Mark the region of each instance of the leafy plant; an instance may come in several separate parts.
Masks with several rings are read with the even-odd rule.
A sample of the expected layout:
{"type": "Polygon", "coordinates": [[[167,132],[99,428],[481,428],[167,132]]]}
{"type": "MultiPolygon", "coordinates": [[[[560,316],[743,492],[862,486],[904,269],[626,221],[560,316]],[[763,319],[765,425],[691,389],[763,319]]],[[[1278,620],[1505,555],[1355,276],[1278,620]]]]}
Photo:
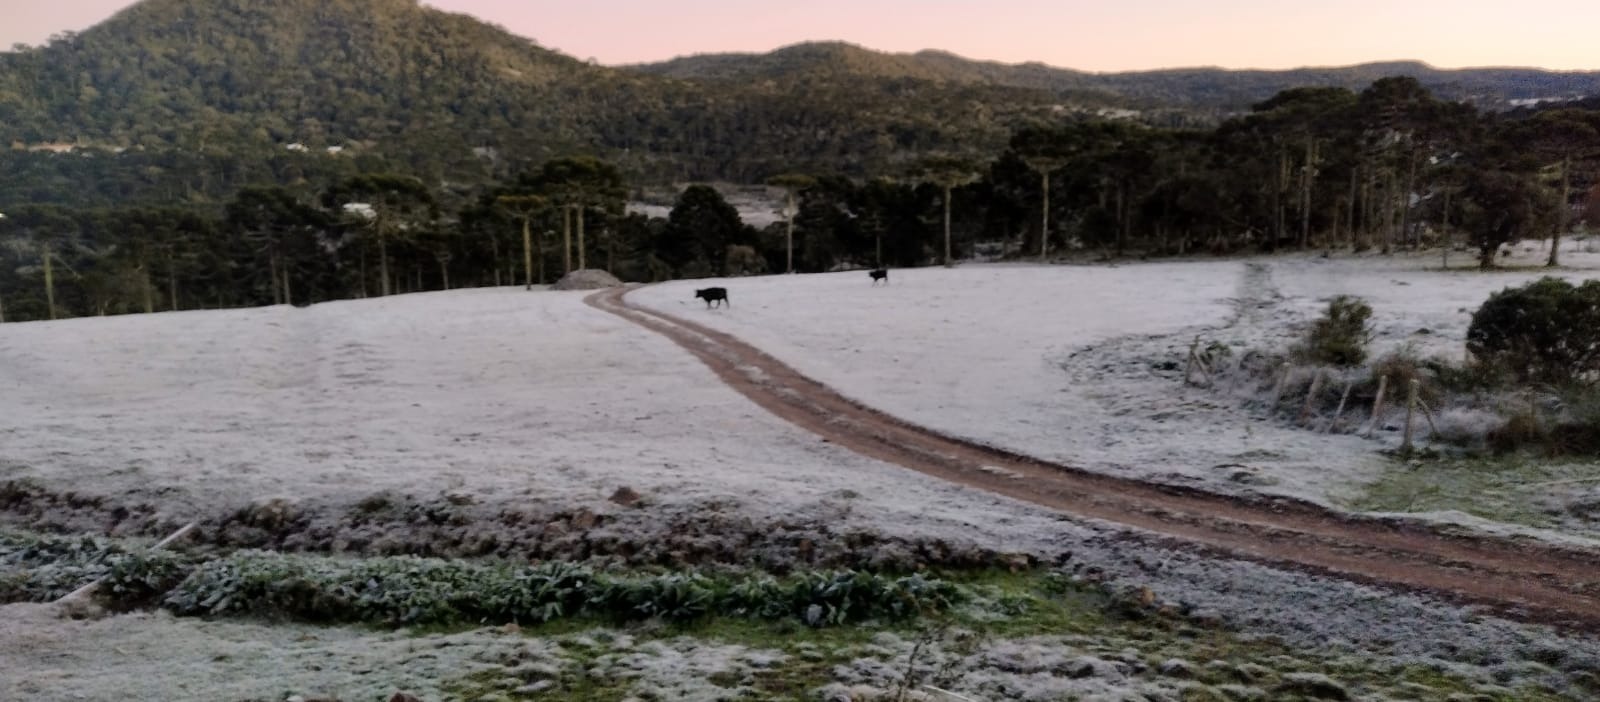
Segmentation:
{"type": "Polygon", "coordinates": [[[1474,315],[1467,336],[1467,349],[1483,362],[1504,367],[1517,379],[1526,382],[1544,382],[1558,385],[1592,379],[1600,370],[1600,282],[1590,280],[1577,287],[1559,278],[1548,277],[1518,288],[1508,288],[1490,297],[1474,315]]]}
{"type": "Polygon", "coordinates": [[[1370,321],[1372,310],[1368,304],[1356,297],[1341,295],[1332,299],[1324,315],[1315,322],[1300,345],[1295,350],[1295,355],[1305,361],[1341,367],[1351,367],[1361,365],[1367,358],[1367,346],[1373,336],[1370,321]]]}

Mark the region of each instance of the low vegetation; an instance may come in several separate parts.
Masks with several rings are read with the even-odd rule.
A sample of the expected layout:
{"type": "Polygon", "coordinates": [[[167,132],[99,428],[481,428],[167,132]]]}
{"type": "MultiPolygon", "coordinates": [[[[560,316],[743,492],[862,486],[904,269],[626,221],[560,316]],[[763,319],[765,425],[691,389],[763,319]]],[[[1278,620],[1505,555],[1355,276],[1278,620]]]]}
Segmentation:
{"type": "Polygon", "coordinates": [[[966,591],[947,581],[918,574],[894,576],[852,571],[808,571],[781,578],[722,570],[703,572],[611,572],[558,562],[535,566],[406,557],[348,559],[244,550],[221,558],[188,557],[172,553],[133,549],[93,538],[67,539],[0,534],[0,602],[52,601],[86,583],[103,578],[102,594],[108,605],[121,608],[154,604],[182,616],[245,616],[322,623],[358,623],[391,626],[544,623],[567,618],[590,618],[622,623],[649,620],[688,622],[716,616],[766,620],[791,619],[809,626],[839,626],[867,620],[901,621],[944,612],[967,597],[966,591]]]}
{"type": "Polygon", "coordinates": [[[1146,589],[1113,589],[1071,569],[976,570],[932,576],[892,577],[849,572],[810,572],[779,579],[737,572],[601,572],[562,563],[528,567],[483,562],[401,558],[355,560],[245,552],[224,556],[153,552],[111,540],[0,532],[0,602],[50,600],[93,577],[107,577],[100,601],[111,606],[158,605],[181,615],[403,626],[423,645],[435,636],[492,625],[528,641],[527,651],[513,647],[500,659],[485,659],[444,686],[455,699],[612,700],[634,695],[716,694],[745,699],[792,700],[836,699],[887,700],[933,699],[929,686],[984,698],[1059,699],[1113,688],[1184,700],[1434,698],[1466,693],[1493,700],[1558,700],[1584,681],[1553,668],[1542,681],[1475,679],[1417,664],[1378,660],[1355,652],[1303,650],[1270,638],[1245,636],[1146,589]],[[174,589],[153,600],[142,595],[168,586],[174,589]]]}
{"type": "Polygon", "coordinates": [[[1340,295],[1332,300],[1323,316],[1314,322],[1301,345],[1294,350],[1294,355],[1303,362],[1346,368],[1363,364],[1367,357],[1367,347],[1372,339],[1371,317],[1373,309],[1365,302],[1352,296],[1340,295]]]}

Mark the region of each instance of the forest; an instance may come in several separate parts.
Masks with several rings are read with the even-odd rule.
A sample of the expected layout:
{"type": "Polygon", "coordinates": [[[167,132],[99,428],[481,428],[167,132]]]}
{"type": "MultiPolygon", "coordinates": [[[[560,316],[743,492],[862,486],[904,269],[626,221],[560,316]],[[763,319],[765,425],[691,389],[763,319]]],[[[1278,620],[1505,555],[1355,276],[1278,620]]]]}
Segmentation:
{"type": "MultiPolygon", "coordinates": [[[[468,286],[544,284],[576,268],[602,268],[630,281],[865,267],[934,265],[977,256],[1040,259],[1192,256],[1261,251],[1330,249],[1391,251],[1437,245],[1472,250],[1483,266],[1493,266],[1500,245],[1520,238],[1561,236],[1600,219],[1600,111],[1585,103],[1509,113],[1481,112],[1469,104],[1437,99],[1412,78],[1386,78],[1358,93],[1340,88],[1289,89],[1210,129],[1177,129],[1078,117],[1017,129],[998,153],[937,152],[866,177],[798,169],[768,179],[781,220],[761,230],[747,225],[717,189],[703,184],[681,188],[668,218],[650,218],[627,207],[639,187],[618,164],[592,156],[560,156],[472,187],[447,187],[374,159],[299,159],[338,165],[308,179],[292,154],[225,164],[172,162],[167,167],[226,181],[235,193],[218,207],[198,204],[174,192],[169,204],[90,207],[32,204],[6,206],[0,219],[0,314],[7,321],[169,310],[315,302],[468,286]]],[[[37,156],[77,163],[115,158],[69,154],[37,156]]]]}

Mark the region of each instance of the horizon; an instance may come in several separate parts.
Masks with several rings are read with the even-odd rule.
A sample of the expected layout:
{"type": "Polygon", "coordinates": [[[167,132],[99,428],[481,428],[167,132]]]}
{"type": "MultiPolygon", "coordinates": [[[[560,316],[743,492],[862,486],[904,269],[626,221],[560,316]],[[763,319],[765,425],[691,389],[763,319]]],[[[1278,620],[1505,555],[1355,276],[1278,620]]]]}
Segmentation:
{"type": "MultiPolygon", "coordinates": [[[[1007,64],[1041,64],[1060,69],[1096,73],[1200,69],[1268,71],[1346,67],[1376,63],[1416,62],[1440,69],[1526,68],[1566,72],[1600,71],[1592,51],[1585,51],[1587,28],[1600,21],[1600,7],[1571,0],[1528,0],[1515,14],[1425,0],[1394,8],[1378,0],[1350,0],[1335,7],[1283,8],[1263,0],[1222,0],[1200,10],[1172,0],[1143,0],[1123,9],[1064,9],[1044,0],[999,0],[987,3],[949,0],[918,6],[916,0],[878,0],[869,3],[819,0],[805,7],[759,8],[721,0],[685,0],[668,8],[637,0],[609,0],[531,11],[493,0],[422,0],[421,4],[449,12],[467,14],[572,57],[618,68],[714,54],[763,54],[799,44],[838,42],[893,55],[937,50],[971,60],[1007,64]],[[1391,35],[1369,30],[1384,18],[1394,19],[1391,35]],[[1284,26],[1315,27],[1307,36],[1284,34],[1284,26]],[[1425,18],[1431,25],[1415,24],[1432,7],[1447,8],[1425,18]],[[1442,36],[1453,38],[1455,47],[1429,42],[1442,36]],[[1148,21],[1140,8],[1167,21],[1148,21]],[[861,21],[886,15],[894,21],[861,21]],[[618,24],[617,16],[635,20],[618,24]]],[[[137,3],[126,0],[76,0],[68,6],[28,4],[21,0],[0,0],[0,11],[12,20],[0,29],[0,48],[22,43],[36,47],[60,32],[82,31],[137,3]]]]}

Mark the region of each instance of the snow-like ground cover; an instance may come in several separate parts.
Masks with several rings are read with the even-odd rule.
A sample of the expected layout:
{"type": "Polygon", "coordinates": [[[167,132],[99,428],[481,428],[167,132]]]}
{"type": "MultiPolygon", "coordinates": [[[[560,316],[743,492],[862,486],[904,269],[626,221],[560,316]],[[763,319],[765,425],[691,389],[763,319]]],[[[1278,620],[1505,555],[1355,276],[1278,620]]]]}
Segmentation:
{"type": "MultiPolygon", "coordinates": [[[[837,449],[772,417],[725,387],[690,355],[658,336],[582,304],[582,294],[475,290],[289,308],[183,313],[0,326],[0,482],[23,478],[51,489],[154,504],[180,522],[276,497],[335,512],[380,491],[430,498],[465,493],[481,504],[557,503],[619,512],[605,498],[622,485],[644,493],[653,515],[711,516],[710,509],[756,520],[791,518],[893,535],[946,538],[1049,556],[1070,550],[1075,565],[1097,569],[1114,584],[1150,586],[1162,597],[1301,646],[1354,649],[1489,676],[1553,645],[1581,662],[1600,660],[1600,644],[1509,623],[1423,598],[1131,542],[1110,530],[937,481],[837,449]]],[[[894,287],[869,291],[864,274],[732,281],[734,309],[709,315],[683,305],[693,284],[676,284],[634,293],[669,309],[722,324],[866,402],[929,424],[917,401],[969,422],[949,430],[989,440],[988,429],[1014,429],[1018,438],[1089,434],[1079,446],[1157,452],[1233,409],[1197,410],[1173,438],[1173,422],[1108,413],[1106,403],[1169,409],[1175,398],[1201,406],[1213,403],[1202,392],[1180,395],[1174,378],[1149,375],[1150,363],[1182,352],[1195,329],[1215,329],[1240,315],[1262,270],[1238,262],[1108,268],[981,267],[895,273],[894,287]],[[1116,372],[1071,368],[1072,353],[1088,350],[1116,372]],[[1129,276],[1157,278],[1165,297],[1131,284],[1129,276]],[[914,291],[870,316],[860,307],[914,291]],[[907,385],[901,406],[888,406],[897,378],[907,385]],[[945,276],[974,276],[966,287],[945,284],[945,276]],[[959,414],[969,401],[994,414],[959,414]],[[949,327],[941,338],[926,323],[930,317],[949,327]],[[1060,282],[1063,275],[1096,282],[1092,287],[1060,282]],[[1028,401],[1035,417],[1008,407],[1028,401]],[[1124,347],[1143,355],[1119,362],[1124,347]],[[1009,306],[1039,313],[1032,321],[1009,306]],[[1140,433],[1113,437],[1120,426],[1140,433]]],[[[32,699],[95,699],[111,690],[201,689],[231,677],[235,660],[254,660],[284,685],[236,690],[268,699],[274,690],[372,690],[409,684],[360,652],[409,661],[407,638],[339,629],[320,634],[271,626],[172,620],[158,614],[79,624],[20,607],[0,608],[0,669],[31,671],[4,682],[39,692],[32,699]],[[119,687],[117,681],[158,675],[148,688],[119,687]]],[[[464,662],[502,651],[492,636],[481,633],[441,660],[439,670],[470,670],[464,662]]],[[[1187,451],[1171,447],[1166,472],[1189,464],[1187,451]]]]}
{"type": "MultiPolygon", "coordinates": [[[[984,265],[892,271],[890,286],[872,288],[864,272],[675,282],[634,291],[632,301],[733,333],[858,401],[937,430],[1087,469],[1142,478],[1280,493],[1320,502],[1339,502],[1382,474],[1386,463],[1377,451],[1391,441],[1322,434],[1250,418],[1233,402],[1212,390],[1185,387],[1180,380],[1189,346],[1196,337],[1244,350],[1284,351],[1336,294],[1360,295],[1373,305],[1376,355],[1411,342],[1422,352],[1460,358],[1470,315],[1492,292],[1549,274],[1532,264],[1545,250],[1530,242],[1505,262],[1516,270],[1478,273],[1470,256],[1456,253],[1451,271],[1443,271],[1438,253],[1324,258],[1310,256],[1109,266],[984,265]],[[691,299],[695,287],[728,286],[732,307],[708,310],[691,299]]],[[[1580,280],[1600,264],[1585,242],[1570,242],[1562,275],[1580,280]]]]}
{"type": "Polygon", "coordinates": [[[116,496],[125,503],[153,503],[180,522],[277,497],[308,506],[338,508],[382,492],[427,498],[465,494],[481,505],[528,503],[617,511],[605,499],[623,485],[640,492],[660,511],[694,510],[713,502],[756,517],[814,518],[891,533],[951,537],[1026,550],[1046,517],[1031,517],[1008,502],[945,484],[835,447],[768,414],[726,387],[682,350],[646,330],[582,304],[583,294],[505,290],[462,291],[290,308],[191,312],[0,326],[0,481],[28,478],[50,489],[116,496]]]}

